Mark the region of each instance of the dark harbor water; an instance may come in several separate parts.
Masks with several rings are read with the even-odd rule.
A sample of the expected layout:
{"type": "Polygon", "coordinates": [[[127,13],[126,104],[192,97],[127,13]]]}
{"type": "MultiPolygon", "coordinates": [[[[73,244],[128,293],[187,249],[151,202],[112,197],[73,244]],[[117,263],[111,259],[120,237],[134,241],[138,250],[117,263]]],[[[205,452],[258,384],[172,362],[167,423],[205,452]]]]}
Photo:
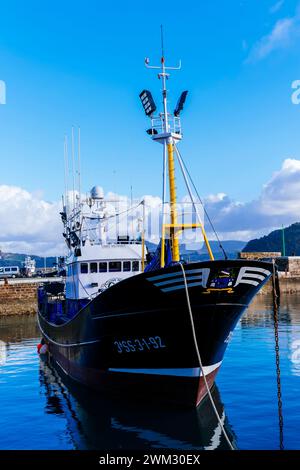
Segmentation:
{"type": "MultiPolygon", "coordinates": [[[[0,319],[0,449],[7,449],[155,449],[226,449],[227,445],[208,401],[204,403],[196,410],[185,410],[144,404],[104,397],[63,382],[55,369],[38,358],[36,351],[39,334],[34,319],[24,318],[0,319]]],[[[280,449],[274,333],[271,300],[262,296],[250,307],[239,324],[229,345],[213,394],[220,415],[232,442],[238,449],[280,449]]],[[[281,300],[279,330],[283,425],[282,433],[284,449],[300,449],[300,297],[291,296],[281,300]]]]}

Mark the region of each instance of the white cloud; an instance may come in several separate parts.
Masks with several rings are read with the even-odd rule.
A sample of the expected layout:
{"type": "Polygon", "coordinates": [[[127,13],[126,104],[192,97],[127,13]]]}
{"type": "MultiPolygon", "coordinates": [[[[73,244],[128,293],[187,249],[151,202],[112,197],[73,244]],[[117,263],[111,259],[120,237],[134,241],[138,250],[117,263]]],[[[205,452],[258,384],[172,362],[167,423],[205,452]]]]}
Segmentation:
{"type": "Polygon", "coordinates": [[[59,253],[63,248],[63,244],[61,241],[61,231],[59,211],[61,210],[59,203],[50,203],[43,200],[36,195],[29,192],[21,188],[13,186],[0,185],[0,248],[4,251],[24,252],[26,253],[52,255],[59,253]]]}
{"type": "Polygon", "coordinates": [[[281,19],[276,22],[271,32],[263,37],[254,45],[250,51],[246,62],[255,62],[263,59],[271,53],[276,50],[288,47],[299,33],[300,29],[298,14],[294,17],[281,19]]]}
{"type": "MultiPolygon", "coordinates": [[[[221,239],[248,240],[268,233],[274,229],[300,220],[300,160],[288,158],[283,161],[281,168],[273,174],[269,181],[262,188],[261,193],[257,199],[244,203],[232,200],[229,195],[223,192],[209,195],[204,199],[207,210],[219,234],[221,239]]],[[[58,202],[46,202],[36,193],[31,193],[19,187],[1,185],[0,190],[0,248],[5,252],[18,252],[41,255],[59,255],[64,253],[65,247],[62,237],[62,226],[59,214],[62,205],[58,202]]],[[[159,213],[161,206],[161,197],[147,195],[143,197],[146,203],[146,213],[151,220],[152,234],[156,242],[159,229],[159,213]]],[[[120,219],[120,227],[125,231],[132,226],[136,228],[139,218],[143,214],[141,206],[132,213],[129,219],[120,219]]],[[[126,196],[121,196],[108,192],[109,197],[120,200],[124,206],[131,200],[126,196]]],[[[206,229],[211,237],[214,237],[206,220],[206,229]]],[[[185,198],[183,198],[183,210],[189,209],[185,198]]]]}
{"type": "Polygon", "coordinates": [[[223,193],[210,196],[205,200],[207,209],[215,223],[216,228],[221,232],[222,238],[227,239],[238,239],[245,240],[265,234],[276,228],[280,227],[282,224],[287,225],[300,220],[300,160],[289,158],[284,160],[281,169],[273,174],[271,178],[263,187],[260,196],[255,200],[245,203],[241,203],[231,200],[230,197],[223,193]]]}

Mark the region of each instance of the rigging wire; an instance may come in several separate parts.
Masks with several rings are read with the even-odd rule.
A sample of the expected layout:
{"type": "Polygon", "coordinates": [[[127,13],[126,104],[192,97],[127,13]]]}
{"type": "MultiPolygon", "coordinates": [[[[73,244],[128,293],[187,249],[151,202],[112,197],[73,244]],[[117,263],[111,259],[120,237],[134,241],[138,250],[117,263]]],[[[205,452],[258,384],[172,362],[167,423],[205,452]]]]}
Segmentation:
{"type": "Polygon", "coordinates": [[[65,197],[66,201],[65,200],[66,208],[66,214],[68,214],[69,210],[69,164],[68,145],[68,139],[67,135],[65,135],[64,142],[64,146],[65,164],[66,184],[66,193],[65,197]]]}
{"type": "Polygon", "coordinates": [[[64,138],[64,180],[65,188],[64,203],[63,205],[67,208],[68,187],[68,169],[67,152],[67,148],[66,135],[64,138]]]}
{"type": "Polygon", "coordinates": [[[81,131],[79,126],[78,129],[78,185],[79,205],[81,201],[81,131]]]}
{"type": "Polygon", "coordinates": [[[76,206],[75,189],[75,163],[74,144],[74,127],[72,126],[71,142],[71,146],[72,164],[72,171],[73,189],[73,194],[72,196],[73,206],[74,211],[76,206]]]}
{"type": "Polygon", "coordinates": [[[226,259],[227,261],[228,257],[224,248],[220,240],[216,230],[211,219],[203,202],[196,187],[188,169],[187,166],[184,161],[180,152],[176,145],[175,146],[176,150],[178,153],[182,161],[185,170],[189,178],[192,185],[201,205],[202,205],[204,212],[216,238],[220,248],[223,253],[225,261],[226,259]]]}
{"type": "Polygon", "coordinates": [[[184,280],[186,296],[187,304],[190,317],[192,332],[195,348],[199,364],[204,382],[207,392],[209,398],[214,412],[221,429],[226,440],[229,446],[230,450],[235,450],[235,449],[230,440],[222,422],[215,404],[205,375],[201,357],[198,345],[193,317],[190,300],[189,293],[186,276],[185,270],[183,265],[180,262],[179,264],[181,268],[184,280]]]}
{"type": "MultiPolygon", "coordinates": [[[[121,217],[126,215],[127,214],[135,210],[143,204],[143,200],[136,205],[137,206],[131,207],[123,211],[113,215],[109,216],[104,219],[106,221],[112,218],[116,218],[121,217]]],[[[120,218],[118,222],[119,224],[121,223],[124,218],[124,216],[123,219],[121,218],[121,221],[120,218]]],[[[108,229],[108,234],[112,232],[110,231],[113,229],[108,229]]],[[[93,220],[93,218],[86,217],[89,219],[93,220]]],[[[86,231],[90,230],[88,229],[84,230],[86,231]]]]}
{"type": "MultiPolygon", "coordinates": [[[[125,210],[116,214],[111,215],[105,218],[105,220],[107,220],[111,218],[117,217],[134,210],[138,208],[142,203],[144,201],[141,201],[135,206],[125,210]]],[[[95,217],[83,216],[84,219],[97,220],[98,217],[97,216],[95,217]]]]}

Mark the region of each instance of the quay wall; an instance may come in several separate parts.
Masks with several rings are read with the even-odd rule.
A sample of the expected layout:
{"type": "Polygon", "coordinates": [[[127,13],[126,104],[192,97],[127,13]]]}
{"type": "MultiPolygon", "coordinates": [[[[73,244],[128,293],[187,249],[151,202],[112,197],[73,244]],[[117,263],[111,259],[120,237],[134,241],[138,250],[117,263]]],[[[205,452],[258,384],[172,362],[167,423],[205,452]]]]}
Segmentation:
{"type": "Polygon", "coordinates": [[[4,284],[0,285],[0,316],[19,315],[31,315],[37,313],[37,283],[14,283],[10,284],[8,280],[8,284],[4,284]]]}
{"type": "MultiPolygon", "coordinates": [[[[289,273],[279,273],[279,280],[280,294],[284,295],[295,294],[300,294],[300,274],[298,275],[292,275],[289,273]]],[[[261,288],[260,294],[264,295],[265,294],[271,294],[272,292],[272,280],[270,279],[262,289],[261,288]]]]}

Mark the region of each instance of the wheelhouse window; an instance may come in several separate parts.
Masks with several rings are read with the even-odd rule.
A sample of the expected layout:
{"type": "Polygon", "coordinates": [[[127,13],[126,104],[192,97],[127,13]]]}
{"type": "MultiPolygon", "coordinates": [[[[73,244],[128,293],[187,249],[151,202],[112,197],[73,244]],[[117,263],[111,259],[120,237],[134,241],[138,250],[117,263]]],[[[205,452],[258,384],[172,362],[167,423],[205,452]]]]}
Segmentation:
{"type": "Polygon", "coordinates": [[[107,262],[100,262],[99,265],[99,270],[100,274],[102,272],[107,272],[107,262]]]}
{"type": "Polygon", "coordinates": [[[91,264],[90,262],[90,273],[97,273],[98,271],[98,264],[96,262],[92,262],[91,264]]]}
{"type": "Polygon", "coordinates": [[[127,272],[130,271],[131,271],[131,262],[129,261],[124,261],[123,264],[123,271],[127,272]]]}
{"type": "Polygon", "coordinates": [[[109,262],[109,272],[120,272],[121,270],[121,262],[119,261],[112,261],[114,262],[109,262]]]}
{"type": "Polygon", "coordinates": [[[132,264],[132,271],[139,271],[139,261],[133,261],[132,264]]]}
{"type": "Polygon", "coordinates": [[[80,268],[81,275],[82,274],[87,274],[88,272],[88,263],[81,263],[80,268]]]}

